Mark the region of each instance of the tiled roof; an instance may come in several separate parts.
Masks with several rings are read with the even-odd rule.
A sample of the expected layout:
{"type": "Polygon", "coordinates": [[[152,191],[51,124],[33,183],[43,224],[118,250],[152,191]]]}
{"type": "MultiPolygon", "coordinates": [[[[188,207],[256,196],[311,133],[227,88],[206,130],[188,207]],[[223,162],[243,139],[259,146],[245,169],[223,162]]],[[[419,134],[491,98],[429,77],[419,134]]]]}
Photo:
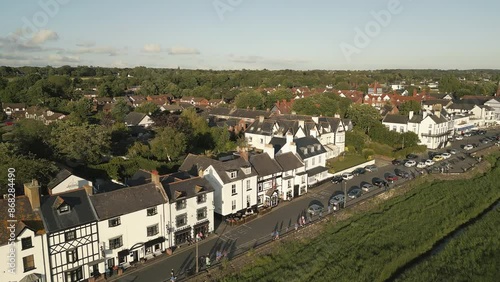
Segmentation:
{"type": "Polygon", "coordinates": [[[409,119],[407,116],[400,115],[396,115],[388,114],[383,120],[383,122],[388,123],[394,123],[403,124],[407,124],[409,119]]]}
{"type": "Polygon", "coordinates": [[[313,137],[302,137],[304,138],[295,139],[294,141],[296,145],[297,151],[297,153],[302,160],[316,156],[320,154],[326,153],[325,149],[317,139],[313,137]],[[314,150],[313,151],[310,149],[314,148],[314,150]]]}
{"type": "Polygon", "coordinates": [[[16,197],[16,205],[15,218],[9,218],[7,210],[9,208],[7,199],[0,199],[0,208],[2,212],[0,214],[0,246],[4,245],[8,242],[9,234],[9,230],[7,229],[9,222],[6,220],[16,219],[19,221],[16,224],[16,234],[19,234],[25,227],[29,228],[38,234],[42,234],[45,232],[43,224],[40,216],[38,212],[33,211],[28,197],[24,196],[19,196],[21,197],[16,197]]]}
{"type": "Polygon", "coordinates": [[[281,172],[282,170],[278,163],[273,159],[266,153],[263,153],[255,155],[251,155],[249,160],[252,165],[257,172],[259,176],[263,177],[281,172]]]}
{"type": "Polygon", "coordinates": [[[171,201],[175,201],[180,198],[190,198],[195,197],[202,194],[215,191],[214,190],[210,183],[206,179],[199,177],[194,177],[189,179],[174,181],[176,182],[166,182],[162,181],[162,184],[168,197],[171,201]]]}
{"type": "Polygon", "coordinates": [[[275,157],[276,160],[283,169],[285,171],[287,171],[299,168],[303,166],[305,166],[295,154],[291,152],[288,152],[283,154],[277,155],[275,157]]]}
{"type": "Polygon", "coordinates": [[[136,112],[130,112],[125,118],[125,122],[130,125],[134,125],[135,126],[139,124],[146,115],[147,114],[136,112]]]}

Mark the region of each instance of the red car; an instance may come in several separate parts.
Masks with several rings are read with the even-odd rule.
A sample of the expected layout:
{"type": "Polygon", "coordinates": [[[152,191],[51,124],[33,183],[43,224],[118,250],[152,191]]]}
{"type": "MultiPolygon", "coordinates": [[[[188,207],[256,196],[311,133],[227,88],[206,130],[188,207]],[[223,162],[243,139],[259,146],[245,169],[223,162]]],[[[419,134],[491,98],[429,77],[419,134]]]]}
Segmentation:
{"type": "Polygon", "coordinates": [[[387,174],[385,177],[385,179],[388,181],[392,181],[390,182],[396,181],[398,180],[398,176],[397,176],[394,174],[387,174]]]}

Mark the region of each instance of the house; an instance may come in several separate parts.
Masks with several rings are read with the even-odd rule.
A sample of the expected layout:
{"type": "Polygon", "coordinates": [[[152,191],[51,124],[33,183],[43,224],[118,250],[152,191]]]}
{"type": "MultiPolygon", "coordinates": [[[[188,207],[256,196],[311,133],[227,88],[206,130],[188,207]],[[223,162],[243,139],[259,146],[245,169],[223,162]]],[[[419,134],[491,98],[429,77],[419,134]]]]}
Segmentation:
{"type": "Polygon", "coordinates": [[[212,107],[216,107],[220,105],[226,104],[224,100],[222,99],[210,99],[209,101],[209,105],[212,107]]]}
{"type": "Polygon", "coordinates": [[[205,107],[209,105],[209,101],[206,99],[201,97],[197,97],[187,96],[186,97],[182,97],[180,100],[181,103],[189,103],[193,105],[194,106],[198,106],[205,107]]]}
{"type": "Polygon", "coordinates": [[[280,101],[277,101],[271,110],[271,112],[279,115],[286,114],[292,114],[293,112],[293,105],[295,101],[294,99],[288,101],[285,99],[284,99],[280,101]]]}
{"type": "Polygon", "coordinates": [[[449,99],[431,99],[433,100],[428,100],[422,101],[421,105],[423,110],[432,110],[436,105],[440,105],[442,108],[446,108],[452,104],[453,102],[449,99]]]}
{"type": "MultiPolygon", "coordinates": [[[[98,219],[89,197],[92,193],[91,189],[76,189],[60,194],[43,197],[40,208],[42,219],[46,230],[45,247],[48,251],[48,258],[45,265],[51,270],[47,272],[48,280],[56,282],[75,281],[79,281],[93,277],[98,277],[105,272],[105,257],[100,247],[102,246],[99,241],[98,230],[98,219]]],[[[39,195],[38,187],[34,187],[31,195],[39,195]]]]}
{"type": "Polygon", "coordinates": [[[62,168],[56,175],[47,185],[48,190],[50,195],[66,192],[70,190],[81,188],[85,186],[93,186],[91,181],[78,176],[73,174],[72,172],[65,168],[62,168]]]}
{"type": "Polygon", "coordinates": [[[493,109],[495,117],[494,118],[498,125],[499,122],[500,124],[500,95],[498,95],[498,96],[489,100],[484,103],[484,105],[489,107],[493,109]]]}
{"type": "Polygon", "coordinates": [[[150,116],[146,114],[137,112],[129,112],[125,118],[125,124],[128,126],[138,126],[147,128],[153,125],[154,123],[150,116]]]}
{"type": "Polygon", "coordinates": [[[46,125],[47,125],[55,121],[62,120],[66,119],[66,115],[65,115],[61,113],[54,112],[46,108],[35,106],[31,106],[33,107],[28,107],[25,112],[25,118],[28,119],[32,119],[41,121],[46,125]]]}
{"type": "Polygon", "coordinates": [[[280,200],[286,200],[286,195],[284,190],[283,192],[282,181],[282,169],[274,158],[275,153],[272,145],[268,144],[264,153],[250,155],[249,160],[253,167],[257,173],[257,200],[258,206],[272,207],[277,206],[280,200]]]}
{"type": "Polygon", "coordinates": [[[224,217],[251,209],[264,204],[257,201],[257,173],[248,160],[248,152],[244,151],[240,153],[240,157],[232,158],[225,161],[215,160],[204,156],[200,156],[189,154],[178,170],[185,171],[195,176],[201,176],[210,183],[214,190],[214,212],[224,217]]]}
{"type": "Polygon", "coordinates": [[[402,133],[407,132],[408,130],[408,124],[409,118],[410,117],[397,114],[390,114],[386,115],[382,122],[388,129],[402,133]]]}
{"type": "Polygon", "coordinates": [[[471,116],[471,121],[473,122],[476,127],[484,127],[493,126],[496,124],[495,115],[495,111],[492,107],[485,105],[474,105],[474,106],[470,112],[473,116],[472,118],[471,116]]]}
{"type": "Polygon", "coordinates": [[[131,103],[133,107],[137,107],[143,104],[144,103],[148,102],[146,97],[145,96],[137,95],[129,95],[128,98],[131,103]]]}
{"type": "Polygon", "coordinates": [[[282,169],[282,191],[285,196],[284,200],[289,200],[307,193],[307,189],[308,185],[307,180],[308,180],[304,164],[293,152],[287,152],[275,156],[275,159],[278,163],[282,169]]]}
{"type": "Polygon", "coordinates": [[[47,276],[49,270],[44,263],[48,260],[47,249],[43,247],[46,245],[45,230],[42,220],[39,213],[40,202],[40,198],[37,193],[38,183],[35,181],[24,185],[25,195],[21,196],[15,198],[15,216],[18,220],[14,223],[10,221],[8,210],[11,203],[11,197],[0,199],[0,207],[3,211],[0,215],[1,226],[0,231],[0,254],[4,262],[0,264],[1,281],[23,281],[31,277],[35,277],[43,281],[49,281],[47,276]]]}
{"type": "Polygon", "coordinates": [[[109,192],[91,195],[90,199],[97,214],[100,246],[103,256],[103,258],[106,269],[111,269],[115,266],[122,265],[127,265],[146,258],[151,258],[158,255],[168,247],[168,242],[165,242],[166,235],[166,231],[164,227],[165,210],[164,205],[166,201],[160,189],[162,189],[150,181],[149,183],[131,187],[124,188],[109,192]]]}
{"type": "Polygon", "coordinates": [[[26,110],[26,105],[23,103],[2,103],[2,108],[3,112],[9,116],[10,116],[14,113],[21,112],[26,110]]]}
{"type": "Polygon", "coordinates": [[[369,85],[368,92],[369,95],[381,95],[383,94],[383,90],[382,85],[381,86],[378,82],[372,83],[374,84],[369,85]]]}
{"type": "Polygon", "coordinates": [[[170,246],[178,246],[187,242],[188,240],[193,239],[200,233],[204,236],[214,231],[214,188],[206,178],[199,176],[188,178],[177,178],[177,174],[159,177],[152,182],[159,181],[163,187],[168,199],[165,216],[166,236],[170,246]]]}

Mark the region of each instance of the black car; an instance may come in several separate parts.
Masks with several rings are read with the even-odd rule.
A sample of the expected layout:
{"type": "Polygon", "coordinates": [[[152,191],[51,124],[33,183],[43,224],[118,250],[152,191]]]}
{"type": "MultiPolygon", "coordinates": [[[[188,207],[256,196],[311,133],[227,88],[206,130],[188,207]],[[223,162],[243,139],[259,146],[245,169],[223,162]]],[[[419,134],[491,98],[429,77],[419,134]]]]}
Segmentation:
{"type": "Polygon", "coordinates": [[[407,171],[399,169],[395,169],[395,173],[396,175],[401,177],[404,178],[409,178],[410,174],[407,171]]]}
{"type": "Polygon", "coordinates": [[[395,158],[392,162],[393,165],[398,166],[404,164],[401,160],[396,159],[395,158]]]}
{"type": "Polygon", "coordinates": [[[382,187],[386,185],[387,183],[388,182],[380,178],[374,178],[372,182],[373,184],[374,185],[380,187],[382,187]]]}
{"type": "Polygon", "coordinates": [[[364,168],[360,167],[352,171],[352,174],[356,176],[366,173],[366,170],[364,168]]]}
{"type": "Polygon", "coordinates": [[[343,180],[342,176],[334,176],[331,180],[332,183],[335,184],[341,183],[343,180]]]}
{"type": "Polygon", "coordinates": [[[354,199],[360,197],[362,193],[362,190],[360,188],[356,187],[355,187],[349,191],[348,196],[349,198],[354,199]]]}
{"type": "Polygon", "coordinates": [[[413,160],[418,158],[418,156],[414,154],[409,154],[405,157],[408,159],[413,160]]]}

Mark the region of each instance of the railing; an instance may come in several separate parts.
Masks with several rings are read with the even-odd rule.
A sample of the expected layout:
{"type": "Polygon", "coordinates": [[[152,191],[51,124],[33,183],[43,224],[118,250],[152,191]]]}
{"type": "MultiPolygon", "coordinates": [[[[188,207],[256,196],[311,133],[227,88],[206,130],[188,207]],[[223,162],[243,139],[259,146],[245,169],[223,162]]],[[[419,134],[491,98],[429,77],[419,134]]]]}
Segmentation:
{"type": "Polygon", "coordinates": [[[426,133],[422,133],[421,135],[425,137],[440,137],[447,136],[453,132],[453,130],[449,130],[443,133],[439,133],[435,134],[431,133],[432,134],[426,133]]]}

